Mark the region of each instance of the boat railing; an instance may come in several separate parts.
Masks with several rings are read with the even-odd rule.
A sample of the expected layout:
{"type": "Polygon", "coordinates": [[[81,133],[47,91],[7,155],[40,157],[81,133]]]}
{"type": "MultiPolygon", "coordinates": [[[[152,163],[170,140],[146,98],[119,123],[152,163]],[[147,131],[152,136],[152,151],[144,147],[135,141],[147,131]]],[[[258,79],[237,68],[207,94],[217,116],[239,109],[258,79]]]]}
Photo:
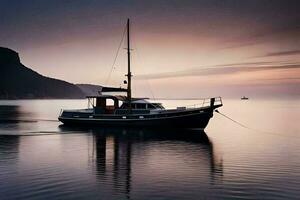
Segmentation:
{"type": "Polygon", "coordinates": [[[177,109],[184,109],[182,108],[191,109],[207,107],[212,107],[221,106],[223,105],[222,100],[222,98],[220,97],[215,97],[211,98],[206,98],[200,99],[203,101],[200,103],[189,105],[187,105],[183,107],[177,107],[177,109]]]}

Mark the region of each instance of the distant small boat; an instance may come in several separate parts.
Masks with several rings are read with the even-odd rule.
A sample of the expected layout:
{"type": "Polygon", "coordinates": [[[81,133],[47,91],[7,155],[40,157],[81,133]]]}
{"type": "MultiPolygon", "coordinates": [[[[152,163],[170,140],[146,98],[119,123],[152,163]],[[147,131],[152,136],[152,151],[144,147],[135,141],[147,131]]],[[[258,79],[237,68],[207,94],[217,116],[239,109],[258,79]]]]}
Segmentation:
{"type": "Polygon", "coordinates": [[[241,100],[249,100],[249,98],[245,96],[241,97],[241,100]]]}

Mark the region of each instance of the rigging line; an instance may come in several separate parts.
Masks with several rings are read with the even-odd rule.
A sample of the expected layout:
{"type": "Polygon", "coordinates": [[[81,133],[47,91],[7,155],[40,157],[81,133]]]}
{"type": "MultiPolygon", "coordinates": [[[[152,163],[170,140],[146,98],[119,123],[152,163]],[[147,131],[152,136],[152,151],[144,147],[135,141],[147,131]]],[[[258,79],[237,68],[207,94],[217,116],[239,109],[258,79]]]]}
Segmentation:
{"type": "MultiPolygon", "coordinates": [[[[154,100],[156,100],[155,96],[150,83],[148,78],[146,76],[146,84],[148,85],[151,95],[154,100]]],[[[138,49],[136,45],[134,43],[135,48],[136,52],[135,50],[136,53],[138,62],[141,63],[140,54],[138,53],[138,49]]]]}
{"type": "Polygon", "coordinates": [[[146,82],[149,87],[150,91],[151,94],[153,99],[156,100],[155,96],[150,83],[148,79],[149,78],[146,78],[146,82]]]}
{"type": "Polygon", "coordinates": [[[105,81],[105,85],[107,84],[110,79],[111,75],[115,65],[117,59],[121,48],[122,44],[124,40],[127,27],[125,25],[123,32],[122,37],[117,50],[116,54],[114,58],[113,63],[111,67],[110,71],[106,80],[105,81]]]}
{"type": "MultiPolygon", "coordinates": [[[[247,126],[233,119],[222,113],[217,110],[214,111],[216,112],[222,116],[241,126],[242,127],[253,131],[258,132],[265,134],[279,136],[289,138],[288,136],[272,132],[269,132],[255,129],[247,126]]],[[[300,137],[293,136],[293,138],[295,138],[300,139],[300,137]]]]}

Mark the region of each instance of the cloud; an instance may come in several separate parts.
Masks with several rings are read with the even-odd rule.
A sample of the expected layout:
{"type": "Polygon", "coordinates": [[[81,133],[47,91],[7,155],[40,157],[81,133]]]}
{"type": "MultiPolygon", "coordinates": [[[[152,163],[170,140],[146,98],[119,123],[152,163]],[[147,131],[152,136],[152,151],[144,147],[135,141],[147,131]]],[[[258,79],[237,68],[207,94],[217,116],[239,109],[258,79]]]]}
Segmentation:
{"type": "Polygon", "coordinates": [[[266,57],[281,56],[285,56],[298,55],[300,54],[300,50],[292,50],[288,51],[283,51],[268,53],[260,57],[266,57]]]}
{"type": "Polygon", "coordinates": [[[158,79],[175,77],[198,76],[221,75],[238,73],[243,72],[250,72],[268,70],[291,69],[300,69],[300,63],[284,63],[264,62],[251,62],[247,63],[235,63],[223,65],[216,65],[207,67],[197,68],[193,68],[191,69],[174,72],[167,72],[161,73],[136,75],[134,79],[158,79]]]}
{"type": "Polygon", "coordinates": [[[231,40],[225,41],[225,45],[227,43],[222,49],[231,49],[240,48],[258,45],[271,42],[274,43],[278,42],[279,40],[286,39],[293,42],[298,36],[300,32],[300,25],[298,25],[298,20],[293,21],[287,24],[281,25],[281,24],[276,27],[271,27],[266,29],[266,30],[254,32],[254,33],[248,36],[244,36],[237,38],[232,38],[231,40]]]}
{"type": "Polygon", "coordinates": [[[265,80],[263,81],[268,80],[272,81],[275,80],[300,80],[300,77],[293,77],[289,78],[277,78],[263,79],[255,79],[258,80],[265,80]]]}

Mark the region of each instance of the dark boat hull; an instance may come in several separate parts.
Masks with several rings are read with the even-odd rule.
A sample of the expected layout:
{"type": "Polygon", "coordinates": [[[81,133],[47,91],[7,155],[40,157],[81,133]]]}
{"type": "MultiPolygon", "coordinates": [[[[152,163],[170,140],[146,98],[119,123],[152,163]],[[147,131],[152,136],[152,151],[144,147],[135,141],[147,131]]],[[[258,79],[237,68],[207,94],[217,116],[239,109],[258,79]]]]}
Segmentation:
{"type": "Polygon", "coordinates": [[[190,111],[184,111],[171,113],[167,113],[151,115],[145,115],[143,119],[131,116],[127,116],[126,118],[110,118],[107,116],[94,116],[93,118],[85,117],[68,117],[60,116],[58,119],[66,125],[82,125],[97,126],[120,127],[144,127],[161,128],[165,127],[166,128],[197,128],[204,129],[207,125],[210,119],[213,115],[213,109],[209,108],[210,109],[197,109],[190,111]]]}

